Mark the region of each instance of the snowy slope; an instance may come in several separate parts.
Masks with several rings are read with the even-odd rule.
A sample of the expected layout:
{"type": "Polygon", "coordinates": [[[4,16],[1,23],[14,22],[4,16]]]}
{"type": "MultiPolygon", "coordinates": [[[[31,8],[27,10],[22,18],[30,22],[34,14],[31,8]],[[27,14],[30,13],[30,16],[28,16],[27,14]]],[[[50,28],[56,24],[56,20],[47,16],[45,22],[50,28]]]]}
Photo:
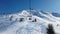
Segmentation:
{"type": "Polygon", "coordinates": [[[45,12],[43,11],[31,10],[31,12],[27,10],[22,10],[24,11],[14,14],[4,15],[0,15],[0,34],[46,34],[47,31],[46,30],[48,24],[53,24],[53,25],[55,32],[55,33],[60,34],[60,19],[59,15],[60,16],[57,12],[56,14],[54,13],[45,12]],[[58,15],[59,16],[57,16],[57,15],[58,15]]]}

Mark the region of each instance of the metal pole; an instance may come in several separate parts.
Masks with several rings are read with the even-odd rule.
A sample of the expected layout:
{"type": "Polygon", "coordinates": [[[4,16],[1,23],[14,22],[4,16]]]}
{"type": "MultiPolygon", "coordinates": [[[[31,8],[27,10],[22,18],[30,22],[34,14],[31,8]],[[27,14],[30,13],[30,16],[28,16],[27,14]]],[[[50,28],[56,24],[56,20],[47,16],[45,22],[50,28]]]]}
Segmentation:
{"type": "MultiPolygon", "coordinates": [[[[31,15],[31,0],[29,0],[29,7],[30,15],[31,15]]],[[[30,16],[30,17],[31,17],[31,16],[30,16]]]]}
{"type": "Polygon", "coordinates": [[[31,12],[31,0],[29,0],[29,8],[31,12]]]}

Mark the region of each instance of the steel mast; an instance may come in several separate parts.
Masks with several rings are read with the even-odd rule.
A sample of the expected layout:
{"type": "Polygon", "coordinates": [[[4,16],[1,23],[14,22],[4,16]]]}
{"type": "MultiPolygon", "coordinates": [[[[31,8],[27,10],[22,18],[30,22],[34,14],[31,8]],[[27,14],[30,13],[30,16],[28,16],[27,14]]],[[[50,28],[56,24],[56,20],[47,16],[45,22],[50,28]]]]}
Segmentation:
{"type": "Polygon", "coordinates": [[[31,12],[31,0],[29,0],[29,10],[31,17],[30,15],[30,19],[32,17],[31,12]]]}
{"type": "Polygon", "coordinates": [[[31,13],[31,0],[29,0],[29,9],[31,13]]]}

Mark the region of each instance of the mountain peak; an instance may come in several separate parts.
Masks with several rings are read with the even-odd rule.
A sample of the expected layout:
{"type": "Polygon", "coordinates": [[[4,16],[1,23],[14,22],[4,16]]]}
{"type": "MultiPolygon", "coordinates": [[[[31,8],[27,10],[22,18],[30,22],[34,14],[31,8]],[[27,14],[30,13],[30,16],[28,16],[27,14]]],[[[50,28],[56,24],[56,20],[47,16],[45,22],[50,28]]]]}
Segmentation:
{"type": "Polygon", "coordinates": [[[25,10],[23,10],[21,14],[26,14],[29,13],[25,10]]]}
{"type": "Polygon", "coordinates": [[[31,16],[31,15],[27,10],[23,10],[21,13],[21,15],[26,16],[31,16]]]}

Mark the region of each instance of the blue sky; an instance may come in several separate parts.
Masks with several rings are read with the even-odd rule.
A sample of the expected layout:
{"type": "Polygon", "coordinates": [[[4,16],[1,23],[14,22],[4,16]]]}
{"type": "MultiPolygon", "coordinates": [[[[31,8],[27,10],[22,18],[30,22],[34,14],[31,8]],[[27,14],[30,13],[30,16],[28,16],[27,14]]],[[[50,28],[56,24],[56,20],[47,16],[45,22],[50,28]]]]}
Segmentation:
{"type": "MultiPolygon", "coordinates": [[[[0,0],[0,14],[5,13],[15,13],[19,11],[20,10],[29,9],[29,0],[0,0]]],[[[47,11],[51,11],[55,12],[60,13],[60,0],[31,0],[31,7],[35,9],[39,9],[47,11]]]]}

